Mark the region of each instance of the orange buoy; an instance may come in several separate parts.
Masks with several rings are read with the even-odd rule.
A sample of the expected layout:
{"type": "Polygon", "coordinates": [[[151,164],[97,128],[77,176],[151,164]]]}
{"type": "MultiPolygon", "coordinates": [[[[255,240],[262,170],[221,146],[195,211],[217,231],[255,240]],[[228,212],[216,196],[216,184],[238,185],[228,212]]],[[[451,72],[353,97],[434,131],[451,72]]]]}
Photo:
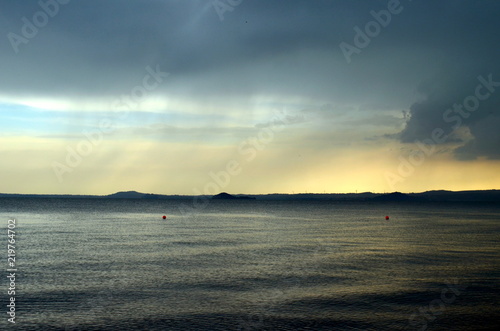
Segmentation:
{"type": "Polygon", "coordinates": [[[161,218],[166,219],[167,217],[165,215],[161,218]]]}
{"type": "Polygon", "coordinates": [[[389,220],[389,216],[385,216],[385,219],[388,220],[389,220]]]}

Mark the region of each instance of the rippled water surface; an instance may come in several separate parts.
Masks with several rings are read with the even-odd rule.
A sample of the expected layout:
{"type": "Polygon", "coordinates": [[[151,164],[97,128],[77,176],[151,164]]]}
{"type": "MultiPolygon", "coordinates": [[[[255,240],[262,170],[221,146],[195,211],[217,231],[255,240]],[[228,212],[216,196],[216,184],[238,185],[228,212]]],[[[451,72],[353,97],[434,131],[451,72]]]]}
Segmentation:
{"type": "MultiPolygon", "coordinates": [[[[262,201],[213,201],[185,216],[179,210],[179,204],[192,205],[190,200],[17,199],[0,199],[0,211],[5,229],[9,218],[17,219],[16,325],[9,323],[4,309],[1,327],[24,330],[430,330],[496,330],[500,319],[500,251],[500,207],[492,204],[429,203],[417,204],[262,201]]],[[[8,303],[6,279],[2,278],[2,297],[8,303]]],[[[2,248],[7,245],[6,229],[2,239],[2,248]]]]}

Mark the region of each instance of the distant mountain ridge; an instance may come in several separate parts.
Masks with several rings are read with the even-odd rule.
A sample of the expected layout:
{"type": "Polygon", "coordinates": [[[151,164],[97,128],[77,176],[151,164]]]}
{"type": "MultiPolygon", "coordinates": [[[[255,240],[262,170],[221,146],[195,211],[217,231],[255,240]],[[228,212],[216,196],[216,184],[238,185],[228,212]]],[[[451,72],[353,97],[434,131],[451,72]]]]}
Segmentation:
{"type": "MultiPolygon", "coordinates": [[[[396,192],[380,194],[370,192],[356,193],[309,193],[287,194],[273,193],[275,194],[245,195],[239,194],[233,195],[223,192],[215,196],[209,195],[203,195],[203,197],[216,199],[247,199],[270,200],[304,200],[327,201],[365,201],[382,202],[386,201],[391,202],[420,202],[426,201],[457,202],[500,202],[500,190],[453,191],[440,190],[417,193],[406,193],[396,192]]],[[[190,199],[194,197],[193,195],[167,195],[144,193],[133,191],[122,191],[107,195],[74,195],[40,194],[4,194],[0,193],[0,198],[55,198],[116,199],[190,199]]]]}
{"type": "Polygon", "coordinates": [[[230,200],[253,199],[257,199],[254,197],[239,195],[232,195],[225,192],[223,192],[221,193],[216,195],[211,198],[213,199],[226,200],[230,200]]]}
{"type": "Polygon", "coordinates": [[[403,201],[407,202],[412,201],[429,201],[425,197],[417,196],[413,194],[404,194],[400,192],[392,192],[394,193],[385,194],[376,196],[371,199],[373,201],[395,201],[393,202],[403,201]]]}

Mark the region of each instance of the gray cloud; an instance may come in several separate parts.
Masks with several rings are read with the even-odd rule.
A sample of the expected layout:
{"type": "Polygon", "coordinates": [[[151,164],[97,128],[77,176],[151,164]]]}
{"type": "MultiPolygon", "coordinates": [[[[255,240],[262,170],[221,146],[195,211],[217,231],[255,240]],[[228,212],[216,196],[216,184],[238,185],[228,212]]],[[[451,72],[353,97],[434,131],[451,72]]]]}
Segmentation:
{"type": "Polygon", "coordinates": [[[430,141],[434,130],[441,128],[448,137],[442,141],[433,141],[437,144],[444,144],[461,142],[465,145],[458,148],[453,152],[458,159],[473,159],[480,157],[495,159],[500,157],[499,131],[500,105],[500,87],[496,87],[495,91],[490,93],[483,87],[482,93],[488,92],[489,96],[484,100],[478,100],[477,110],[469,111],[465,105],[467,98],[474,97],[476,88],[482,83],[477,77],[481,77],[488,81],[490,74],[494,82],[500,82],[500,65],[484,67],[479,61],[476,65],[471,64],[455,71],[450,71],[422,85],[421,90],[427,99],[412,104],[410,113],[411,117],[407,123],[405,128],[399,135],[401,142],[410,143],[417,141],[430,141]],[[472,141],[466,141],[461,135],[464,128],[472,137],[472,141]]]}
{"type": "Polygon", "coordinates": [[[475,88],[479,84],[478,77],[492,75],[494,81],[500,82],[500,65],[498,61],[500,49],[496,47],[500,25],[496,17],[500,11],[500,3],[482,1],[473,3],[467,1],[446,3],[440,22],[433,31],[422,35],[426,37],[433,34],[439,37],[439,41],[434,38],[427,44],[441,53],[444,61],[441,69],[427,79],[419,83],[417,90],[423,99],[412,104],[410,108],[411,117],[399,137],[402,142],[407,143],[431,139],[433,130],[440,128],[450,135],[442,144],[456,142],[460,137],[460,129],[467,129],[472,136],[472,141],[463,141],[464,145],[453,152],[458,159],[473,159],[480,157],[496,159],[500,158],[500,148],[498,132],[498,118],[500,114],[500,87],[485,100],[480,101],[478,109],[472,112],[464,111],[465,115],[458,112],[445,113],[456,104],[460,105],[464,103],[464,99],[475,94],[475,88]],[[460,117],[460,124],[457,120],[450,120],[451,116],[460,117]]]}
{"type": "MultiPolygon", "coordinates": [[[[369,11],[387,9],[387,1],[344,1],[268,0],[245,0],[221,21],[208,1],[191,0],[151,1],[111,1],[73,1],[60,7],[59,13],[26,44],[19,45],[19,54],[14,52],[7,36],[9,32],[21,33],[22,17],[30,19],[40,8],[37,1],[2,1],[0,56],[0,94],[22,96],[82,97],[87,98],[114,96],[127,92],[143,78],[145,66],[158,66],[172,74],[156,93],[181,96],[203,101],[213,96],[250,98],[258,94],[308,97],[320,104],[330,103],[338,106],[322,109],[322,118],[342,117],[338,110],[353,107],[374,113],[366,117],[375,123],[391,122],[391,127],[398,126],[398,119],[386,117],[385,110],[410,109],[411,117],[398,138],[405,143],[428,138],[436,127],[442,127],[448,134],[454,130],[442,119],[444,111],[474,92],[478,76],[492,74],[495,80],[500,80],[500,50],[498,42],[500,3],[493,1],[401,1],[404,10],[392,19],[360,54],[354,54],[352,63],[347,64],[339,47],[341,41],[353,43],[355,25],[362,27],[373,18],[369,11]]],[[[468,128],[473,140],[455,151],[457,158],[474,158],[480,156],[499,158],[497,130],[500,90],[487,100],[468,118],[464,118],[462,126],[468,128]]],[[[353,126],[361,120],[354,119],[350,122],[353,126]]]]}
{"type": "MultiPolygon", "coordinates": [[[[375,78],[369,79],[367,74],[394,76],[397,70],[388,70],[386,64],[366,64],[371,68],[347,66],[338,47],[340,41],[353,39],[353,25],[366,23],[370,9],[384,8],[384,2],[376,3],[355,2],[335,3],[328,1],[288,1],[286,5],[279,1],[245,1],[232,12],[228,12],[224,21],[220,22],[214,9],[204,1],[108,1],[104,2],[86,1],[74,1],[60,8],[59,13],[26,44],[19,45],[20,53],[16,55],[6,37],[0,46],[2,63],[1,70],[5,78],[0,84],[0,88],[5,92],[32,94],[63,94],[67,93],[89,95],[113,93],[120,93],[142,77],[145,66],[158,64],[172,74],[172,85],[185,82],[202,84],[207,74],[217,72],[216,78],[229,85],[237,79],[244,93],[266,90],[312,93],[325,97],[332,92],[342,96],[348,91],[373,89],[375,78]],[[257,67],[255,74],[246,76],[245,67],[251,72],[257,67]],[[325,56],[314,55],[314,52],[325,52],[325,56]],[[239,72],[231,68],[242,68],[239,72]]],[[[20,4],[6,4],[2,35],[12,32],[20,33],[23,15],[29,18],[40,9],[36,1],[27,1],[20,4]]],[[[206,93],[218,92],[212,86],[206,93]]]]}

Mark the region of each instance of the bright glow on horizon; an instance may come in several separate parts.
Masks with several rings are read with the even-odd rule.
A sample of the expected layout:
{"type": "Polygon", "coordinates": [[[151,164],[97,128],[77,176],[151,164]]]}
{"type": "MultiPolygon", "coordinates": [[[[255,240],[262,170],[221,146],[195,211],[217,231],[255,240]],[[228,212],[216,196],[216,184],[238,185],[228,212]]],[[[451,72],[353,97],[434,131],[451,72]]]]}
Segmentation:
{"type": "MultiPolygon", "coordinates": [[[[227,186],[218,185],[220,191],[251,194],[282,193],[318,193],[391,192],[383,173],[390,171],[396,173],[399,162],[397,153],[384,154],[384,148],[371,145],[346,148],[326,153],[322,150],[298,152],[290,149],[278,139],[261,151],[246,145],[245,151],[253,150],[256,157],[248,162],[249,154],[239,154],[236,146],[217,147],[204,144],[164,143],[147,141],[137,142],[108,139],[96,147],[91,154],[82,158],[81,163],[63,175],[63,182],[59,183],[51,167],[53,161],[64,163],[68,147],[76,151],[79,141],[74,139],[63,141],[45,138],[17,137],[1,137],[0,142],[0,152],[7,156],[1,164],[3,193],[50,194],[90,194],[103,195],[121,191],[133,190],[146,193],[191,195],[209,193],[204,191],[209,183],[218,183],[209,173],[217,174],[226,169],[227,163],[234,160],[239,163],[240,173],[231,177],[227,186]],[[189,160],[189,162],[176,162],[176,160],[189,160]]],[[[500,163],[486,160],[479,161],[457,162],[450,158],[441,157],[437,159],[430,159],[415,169],[414,173],[396,185],[394,190],[405,192],[418,192],[438,189],[463,190],[494,189],[500,187],[500,181],[496,175],[500,163]],[[465,175],[470,179],[469,183],[462,180],[465,175]]]]}

